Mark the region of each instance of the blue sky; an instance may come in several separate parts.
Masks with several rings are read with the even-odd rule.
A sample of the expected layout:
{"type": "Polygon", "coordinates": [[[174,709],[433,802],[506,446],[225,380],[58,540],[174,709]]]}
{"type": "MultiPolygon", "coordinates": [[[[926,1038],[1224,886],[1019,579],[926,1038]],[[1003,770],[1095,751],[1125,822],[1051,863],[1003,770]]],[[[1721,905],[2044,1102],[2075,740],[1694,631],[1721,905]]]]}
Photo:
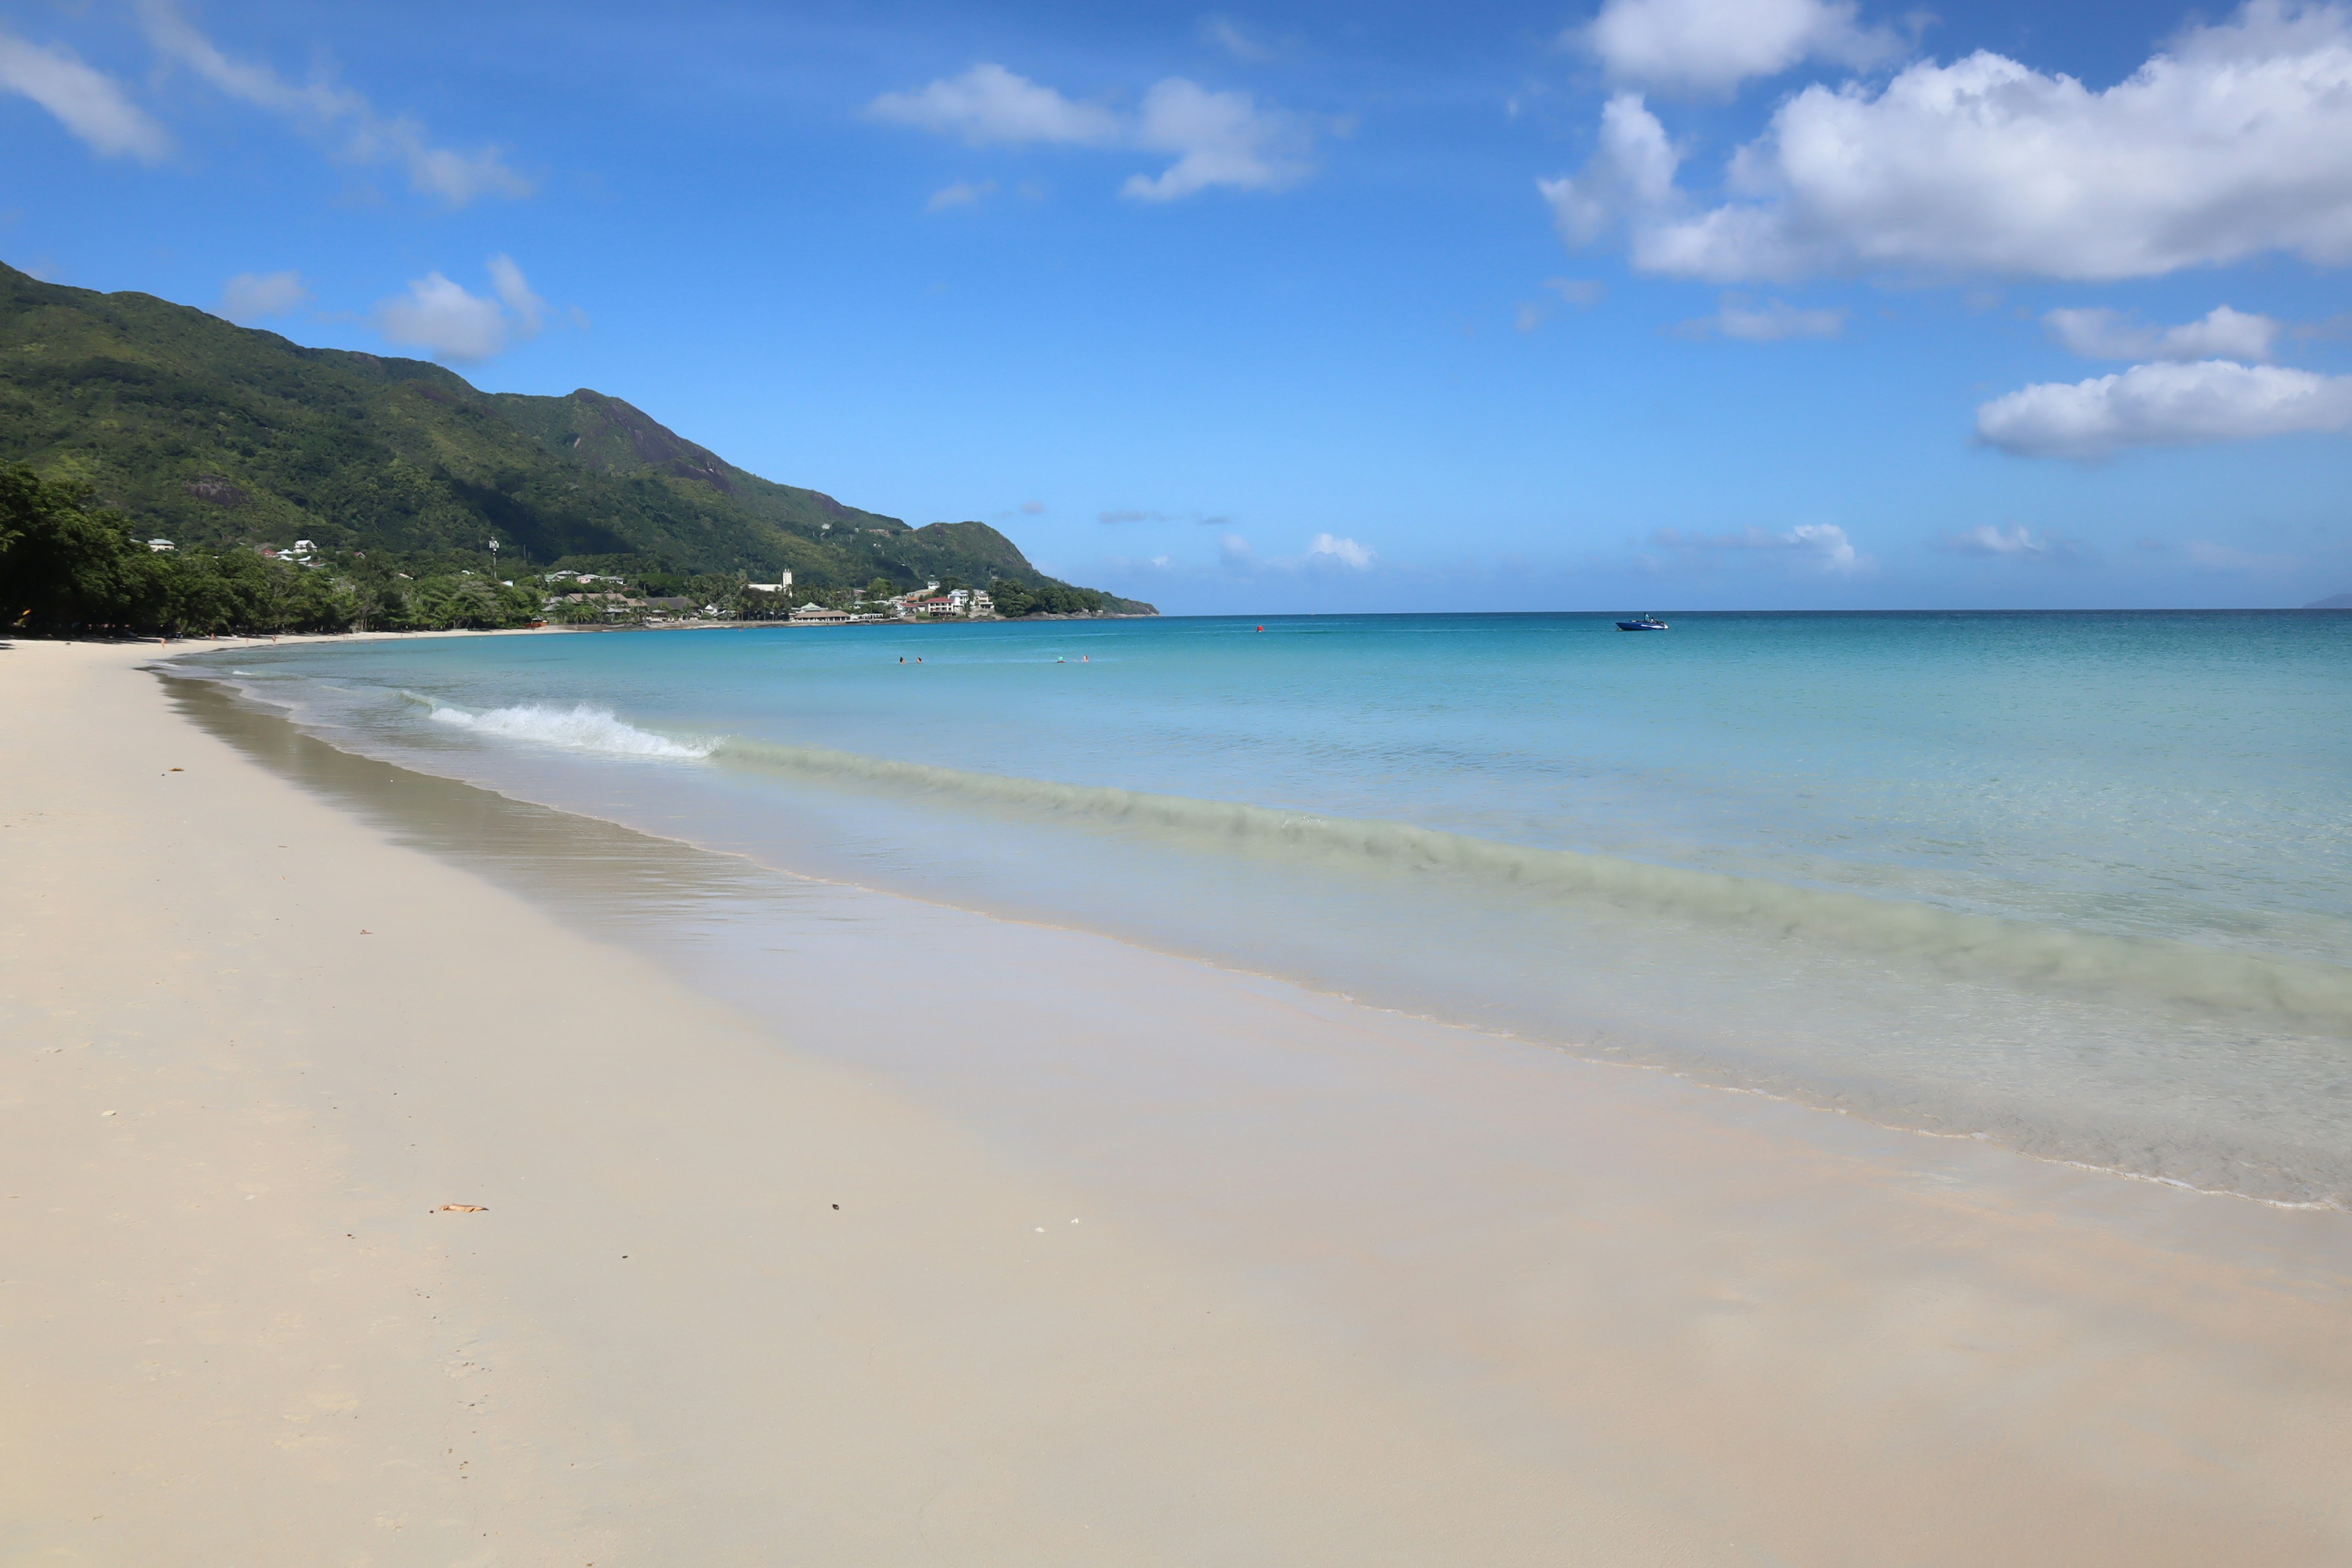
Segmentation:
{"type": "Polygon", "coordinates": [[[1853,5],[1832,0],[1586,0],[1566,5],[1286,7],[425,4],[392,7],[0,1],[0,258],[63,283],[157,293],[315,343],[440,357],[487,389],[616,394],[749,469],[912,521],[987,519],[1056,574],[1186,610],[2297,605],[2352,584],[2352,10],[2341,5],[1853,5]]]}

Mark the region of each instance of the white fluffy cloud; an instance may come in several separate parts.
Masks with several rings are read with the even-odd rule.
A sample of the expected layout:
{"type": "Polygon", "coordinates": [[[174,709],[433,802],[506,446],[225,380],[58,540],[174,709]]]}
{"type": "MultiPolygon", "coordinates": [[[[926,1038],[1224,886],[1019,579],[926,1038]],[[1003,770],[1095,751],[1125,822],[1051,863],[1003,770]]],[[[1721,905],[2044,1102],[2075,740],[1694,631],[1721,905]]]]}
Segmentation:
{"type": "Polygon", "coordinates": [[[1842,334],[1846,316],[1843,310],[1822,308],[1801,309],[1774,299],[1757,305],[1736,294],[1723,295],[1717,314],[1683,324],[1685,335],[1704,336],[1713,333],[1746,342],[1766,343],[1801,338],[1831,338],[1842,334]]]}
{"type": "Polygon", "coordinates": [[[1551,207],[1562,238],[1573,247],[1600,239],[1620,222],[1670,209],[1676,202],[1675,181],[1679,160],[1662,125],[1639,93],[1619,93],[1603,107],[1597,150],[1581,173],[1575,177],[1538,180],[1538,189],[1551,207]]]}
{"type": "Polygon", "coordinates": [[[2043,317],[2044,323],[2062,345],[2078,355],[2095,359],[2184,361],[2214,358],[2259,362],[2268,361],[2284,324],[2269,317],[2237,311],[2223,304],[2199,321],[2169,328],[2154,328],[2106,309],[2053,310],[2043,317]]]}
{"type": "Polygon", "coordinates": [[[1121,114],[1104,105],[1078,101],[992,63],[982,63],[956,78],[935,80],[919,90],[881,94],[866,109],[872,118],[960,137],[971,144],[1046,144],[1133,148],[1173,156],[1174,162],[1156,175],[1134,174],[1123,184],[1122,195],[1139,200],[1165,202],[1214,186],[1273,190],[1294,184],[1312,172],[1312,128],[1306,120],[1257,103],[1247,92],[1210,90],[1184,78],[1168,78],[1150,88],[1134,114],[1121,114]]]}
{"type": "Polygon", "coordinates": [[[1902,52],[1902,41],[1885,29],[1865,29],[1855,24],[1856,6],[1848,0],[1607,0],[1594,20],[1570,36],[1600,59],[1613,78],[1664,89],[1723,91],[1748,79],[1775,75],[1810,58],[1864,68],[1891,60],[1902,52]]]}
{"type": "Polygon", "coordinates": [[[1054,89],[1033,82],[996,64],[982,62],[954,79],[937,79],[917,91],[884,93],[867,108],[874,118],[961,137],[972,145],[1038,143],[1109,145],[1121,140],[1121,120],[1107,107],[1071,100],[1054,89]]]}
{"type": "Polygon", "coordinates": [[[489,259],[493,295],[475,295],[436,270],[411,282],[408,292],[379,303],[374,314],[375,328],[388,342],[423,350],[437,359],[458,363],[475,363],[497,355],[517,342],[535,336],[544,322],[546,302],[530,290],[519,266],[503,255],[489,259]]]}
{"type": "Polygon", "coordinates": [[[63,50],[35,45],[0,29],[0,89],[19,94],[39,105],[95,152],[105,156],[128,156],[147,162],[161,160],[172,151],[172,138],[163,126],[131,101],[119,82],[63,50]]]}
{"type": "Polygon", "coordinates": [[[2021,523],[2005,530],[1993,524],[1981,524],[1944,538],[1945,547],[1960,553],[2048,564],[2076,564],[2087,559],[2084,550],[2071,542],[2034,533],[2021,523]]]}
{"type": "Polygon", "coordinates": [[[1349,538],[1319,531],[1309,543],[1309,558],[1312,563],[1331,562],[1360,571],[1368,570],[1376,563],[1376,552],[1349,538]]]}
{"type": "Polygon", "coordinates": [[[2281,251],[2324,266],[2352,261],[2352,11],[2342,5],[2252,0],[2225,24],[2189,27],[2125,81],[2100,91],[1982,50],[1949,65],[1915,64],[1881,88],[1811,86],[1779,108],[1764,134],[1734,155],[1727,176],[1733,200],[1696,212],[1673,187],[1671,144],[1641,100],[1622,94],[1604,114],[1601,150],[1582,175],[1541,184],[1567,239],[1580,244],[1621,222],[1629,226],[1634,265],[1653,272],[1727,282],[1871,268],[1933,274],[1987,272],[2089,280],[2147,277],[2281,251]],[[1648,148],[1640,180],[1627,178],[1628,149],[1648,148]]]}
{"type": "Polygon", "coordinates": [[[2139,364],[2117,374],[2073,384],[2036,384],[1991,401],[1978,409],[1976,432],[1985,443],[2019,456],[2095,459],[2132,447],[2174,447],[2299,433],[2352,431],[2352,375],[2321,375],[2304,370],[2212,361],[2139,364]]]}
{"type": "Polygon", "coordinates": [[[1651,544],[1687,556],[1746,553],[1769,558],[1777,557],[1813,570],[1837,575],[1857,574],[1874,570],[1874,562],[1859,552],[1843,528],[1833,524],[1801,524],[1780,534],[1752,526],[1738,531],[1717,535],[1695,534],[1670,528],[1657,530],[1651,537],[1651,544]]]}
{"type": "Polygon", "coordinates": [[[1132,175],[1122,187],[1122,195],[1158,202],[1173,199],[1215,185],[1270,190],[1291,186],[1312,172],[1311,137],[1301,121],[1277,110],[1261,109],[1247,92],[1208,90],[1183,78],[1168,78],[1147,91],[1134,134],[1139,146],[1176,155],[1176,162],[1156,176],[1132,175]]]}
{"type": "MultiPolygon", "coordinates": [[[[1227,532],[1219,537],[1218,563],[1224,572],[1243,575],[1276,574],[1293,576],[1302,573],[1342,571],[1367,572],[1376,566],[1378,552],[1353,539],[1327,532],[1314,534],[1303,553],[1263,556],[1240,533],[1227,532]]],[[[1204,519],[1203,521],[1222,525],[1227,519],[1204,519]]]]}
{"type": "Polygon", "coordinates": [[[244,273],[232,278],[224,285],[221,313],[228,319],[242,323],[288,314],[310,300],[311,291],[297,272],[289,270],[266,274],[244,273]]]}
{"type": "Polygon", "coordinates": [[[518,197],[530,194],[531,184],[507,165],[499,148],[487,146],[467,153],[433,143],[416,121],[380,114],[362,94],[319,78],[304,84],[289,83],[267,66],[235,59],[223,52],[181,15],[173,0],[138,0],[138,11],[150,43],[164,58],[182,67],[230,98],[285,116],[314,132],[340,133],[345,156],[361,163],[392,163],[405,168],[413,188],[459,207],[484,195],[518,197]]]}

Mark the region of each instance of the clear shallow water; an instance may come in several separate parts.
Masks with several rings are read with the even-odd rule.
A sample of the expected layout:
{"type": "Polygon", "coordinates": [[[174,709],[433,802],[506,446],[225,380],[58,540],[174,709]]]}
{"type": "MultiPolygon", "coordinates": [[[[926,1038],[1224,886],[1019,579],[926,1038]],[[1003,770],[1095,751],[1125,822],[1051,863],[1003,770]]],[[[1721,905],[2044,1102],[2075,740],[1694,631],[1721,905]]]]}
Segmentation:
{"type": "Polygon", "coordinates": [[[199,662],[345,747],[802,871],[1131,938],[1405,1008],[2060,1157],[2283,1201],[2352,1201],[2352,616],[2138,613],[2079,615],[1704,616],[1645,637],[1584,616],[1326,617],[1268,621],[1192,620],[456,639],[244,649],[199,662]]]}

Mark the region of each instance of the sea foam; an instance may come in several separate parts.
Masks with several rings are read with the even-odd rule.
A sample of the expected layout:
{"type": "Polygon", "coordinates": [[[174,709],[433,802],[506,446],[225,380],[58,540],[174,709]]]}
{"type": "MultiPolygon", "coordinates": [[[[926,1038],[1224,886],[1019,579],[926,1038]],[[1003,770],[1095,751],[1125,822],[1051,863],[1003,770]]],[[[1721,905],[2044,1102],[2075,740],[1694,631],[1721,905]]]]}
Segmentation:
{"type": "Polygon", "coordinates": [[[431,702],[431,719],[437,722],[479,733],[576,751],[627,757],[698,760],[709,756],[716,742],[681,740],[658,734],[622,721],[609,709],[581,702],[568,707],[536,703],[504,707],[476,712],[437,702],[431,702]]]}

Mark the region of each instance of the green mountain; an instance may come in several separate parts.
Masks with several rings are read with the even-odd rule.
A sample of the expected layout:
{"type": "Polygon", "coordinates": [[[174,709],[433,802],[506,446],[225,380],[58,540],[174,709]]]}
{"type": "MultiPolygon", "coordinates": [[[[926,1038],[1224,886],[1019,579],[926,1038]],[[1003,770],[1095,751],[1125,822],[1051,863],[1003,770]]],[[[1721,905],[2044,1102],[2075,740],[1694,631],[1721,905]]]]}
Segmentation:
{"type": "MultiPolygon", "coordinates": [[[[977,585],[1005,578],[1067,590],[1034,569],[1009,539],[981,521],[909,525],[751,474],[675,434],[625,401],[583,388],[563,398],[485,394],[436,363],[303,346],[139,292],[100,293],[42,282],[0,264],[0,461],[24,461],[49,479],[89,485],[95,501],[185,547],[279,546],[307,537],[331,550],[472,555],[496,538],[502,562],[551,565],[571,557],[625,557],[682,574],[741,573],[761,581],[784,569],[811,589],[860,587],[880,577],[901,588],[951,576],[977,585]]],[[[1076,591],[1108,612],[1151,613],[1150,605],[1076,591]]]]}

